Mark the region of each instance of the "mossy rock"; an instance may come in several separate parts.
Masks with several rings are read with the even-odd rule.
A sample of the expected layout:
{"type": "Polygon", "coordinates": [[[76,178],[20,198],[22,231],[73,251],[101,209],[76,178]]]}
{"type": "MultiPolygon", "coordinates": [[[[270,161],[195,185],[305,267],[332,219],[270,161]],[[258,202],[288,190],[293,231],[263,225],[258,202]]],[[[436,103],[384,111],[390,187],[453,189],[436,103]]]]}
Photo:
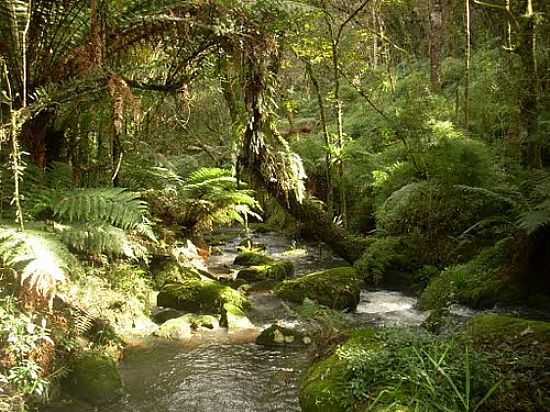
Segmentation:
{"type": "Polygon", "coordinates": [[[202,279],[198,280],[189,280],[179,283],[170,283],[165,285],[159,293],[157,297],[157,305],[159,306],[181,310],[186,312],[206,314],[217,314],[221,313],[222,307],[225,303],[231,303],[241,308],[245,308],[248,304],[246,297],[236,290],[219,282],[209,279],[202,279]]]}
{"type": "Polygon", "coordinates": [[[318,272],[316,272],[283,281],[275,288],[275,293],[280,297],[289,301],[300,304],[307,298],[333,309],[354,311],[359,302],[361,281],[359,274],[353,267],[339,267],[318,272]]]}
{"type": "Polygon", "coordinates": [[[490,314],[480,314],[469,321],[465,328],[465,334],[472,342],[475,349],[484,351],[491,360],[492,367],[499,371],[501,383],[491,405],[487,405],[487,410],[541,411],[550,411],[550,392],[546,388],[550,388],[550,376],[548,372],[550,368],[550,322],[529,320],[506,315],[490,314]]]}
{"type": "Polygon", "coordinates": [[[288,261],[278,261],[273,263],[253,266],[240,270],[237,275],[236,279],[248,282],[255,282],[269,280],[282,280],[292,275],[294,271],[294,266],[292,262],[288,261]]]}
{"type": "Polygon", "coordinates": [[[311,337],[304,333],[297,330],[276,325],[271,325],[271,326],[263,330],[260,335],[256,338],[256,344],[271,347],[276,347],[280,346],[285,347],[302,347],[310,345],[312,341],[311,337]]]}
{"type": "Polygon", "coordinates": [[[172,319],[174,319],[180,317],[184,314],[183,312],[175,309],[168,308],[159,311],[152,316],[153,321],[158,324],[162,324],[172,319]]]}
{"type": "Polygon", "coordinates": [[[459,303],[474,308],[489,308],[497,304],[511,305],[519,303],[525,298],[525,291],[507,276],[503,275],[509,262],[511,244],[509,239],[505,239],[498,242],[493,246],[484,250],[475,258],[463,264],[452,266],[443,271],[439,276],[434,277],[421,295],[419,301],[421,307],[425,309],[438,309],[453,303],[459,303]]]}
{"type": "Polygon", "coordinates": [[[189,320],[186,316],[182,316],[177,318],[171,319],[162,324],[159,328],[154,334],[159,337],[167,339],[177,340],[181,340],[190,338],[192,334],[192,329],[191,324],[189,320]]]}
{"type": "Polygon", "coordinates": [[[98,352],[85,352],[72,362],[70,366],[71,371],[65,380],[64,384],[68,392],[76,398],[97,405],[108,403],[120,397],[123,391],[123,387],[121,377],[116,364],[112,358],[98,352]]]}
{"type": "Polygon", "coordinates": [[[264,254],[253,252],[243,252],[238,255],[234,260],[234,265],[245,266],[254,266],[270,264],[274,263],[274,259],[264,254]]]}
{"type": "Polygon", "coordinates": [[[174,283],[183,282],[189,280],[200,280],[201,278],[200,273],[196,270],[192,268],[186,268],[179,265],[175,259],[165,259],[155,264],[152,271],[154,280],[154,284],[157,290],[160,290],[165,285],[169,283],[174,283]]]}
{"type": "Polygon", "coordinates": [[[242,306],[239,306],[232,303],[225,303],[223,306],[220,321],[220,326],[227,328],[229,332],[234,332],[240,330],[247,329],[251,329],[255,327],[250,320],[246,316],[245,310],[243,310],[242,306]]]}
{"type": "Polygon", "coordinates": [[[196,314],[192,314],[190,313],[182,316],[187,320],[191,326],[192,330],[195,330],[203,328],[206,329],[215,329],[219,327],[219,322],[218,317],[210,315],[196,314]]]}
{"type": "MultiPolygon", "coordinates": [[[[346,395],[342,393],[342,388],[348,380],[347,361],[343,358],[339,357],[337,352],[326,359],[315,363],[307,370],[299,390],[299,399],[301,408],[303,412],[345,412],[351,409],[351,399],[345,399],[346,395]]],[[[344,351],[347,347],[359,346],[366,348],[370,348],[377,344],[374,331],[370,329],[358,331],[347,341],[341,346],[344,351]]]]}
{"type": "Polygon", "coordinates": [[[543,348],[546,352],[550,353],[550,322],[530,320],[520,318],[506,315],[492,314],[480,314],[471,319],[466,326],[466,334],[479,344],[489,347],[504,343],[510,344],[515,347],[532,348],[536,347],[543,348]]]}

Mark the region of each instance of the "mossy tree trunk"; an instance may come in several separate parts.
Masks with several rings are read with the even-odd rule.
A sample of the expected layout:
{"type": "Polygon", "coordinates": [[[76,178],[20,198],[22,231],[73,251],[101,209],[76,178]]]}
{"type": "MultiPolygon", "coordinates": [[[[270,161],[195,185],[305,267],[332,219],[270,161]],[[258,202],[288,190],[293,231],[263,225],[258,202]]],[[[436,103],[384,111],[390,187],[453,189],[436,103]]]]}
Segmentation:
{"type": "Polygon", "coordinates": [[[315,202],[306,198],[302,199],[299,194],[288,182],[295,176],[289,175],[289,167],[280,161],[276,154],[281,151],[287,151],[286,143],[274,128],[269,109],[266,105],[270,100],[266,95],[270,86],[268,81],[270,64],[265,55],[259,56],[254,51],[263,49],[255,46],[247,56],[246,67],[247,73],[243,86],[245,103],[248,114],[248,120],[242,138],[240,155],[238,160],[239,164],[251,178],[253,185],[262,187],[284,208],[313,234],[332,248],[334,252],[349,262],[353,262],[359,258],[363,251],[361,242],[349,237],[344,229],[334,224],[328,214],[315,202]]]}

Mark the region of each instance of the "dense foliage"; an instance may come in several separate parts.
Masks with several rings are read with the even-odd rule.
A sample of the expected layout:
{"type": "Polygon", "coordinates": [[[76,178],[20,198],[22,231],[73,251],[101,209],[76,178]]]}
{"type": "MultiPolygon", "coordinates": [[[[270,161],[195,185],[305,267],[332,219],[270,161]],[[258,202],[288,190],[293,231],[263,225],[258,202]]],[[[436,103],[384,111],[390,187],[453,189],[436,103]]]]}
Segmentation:
{"type": "MultiPolygon", "coordinates": [[[[60,363],[77,352],[120,344],[115,335],[149,314],[153,289],[165,286],[154,275],[159,273],[159,261],[176,260],[175,288],[181,296],[212,285],[212,312],[227,317],[232,314],[221,294],[238,292],[200,273],[209,252],[203,236],[219,225],[246,225],[257,220],[297,236],[321,239],[355,267],[351,294],[340,276],[324,276],[321,292],[304,282],[310,278],[284,280],[280,294],[290,296],[302,287],[301,303],[308,292],[324,293],[333,282],[352,302],[343,306],[352,309],[357,305],[360,281],[370,286],[404,285],[421,294],[421,302],[426,308],[444,308],[457,302],[477,307],[531,303],[548,310],[547,297],[550,294],[550,3],[540,0],[482,2],[477,0],[3,0],[0,3],[0,410],[47,400],[48,384],[58,373],[54,355],[35,356],[36,352],[57,348],[60,363]],[[87,326],[66,341],[60,335],[84,319],[87,326]],[[88,340],[77,349],[77,335],[86,335],[88,340]],[[97,302],[94,293],[106,295],[105,302],[97,302]],[[194,279],[180,277],[192,272],[194,279]]],[[[450,384],[470,378],[462,372],[470,361],[463,349],[421,336],[413,343],[426,349],[406,352],[405,376],[387,376],[389,390],[401,390],[395,382],[404,379],[406,390],[417,390],[420,404],[433,403],[430,379],[411,386],[414,380],[439,371],[431,361],[439,357],[457,374],[440,376],[452,398],[443,400],[441,410],[469,410],[450,384]],[[448,359],[441,354],[461,350],[448,359]]],[[[391,355],[407,338],[389,331],[387,339],[397,342],[374,360],[377,370],[389,367],[391,355]]],[[[354,365],[352,383],[359,385],[363,354],[339,353],[354,365]]],[[[260,274],[267,279],[284,279],[294,268],[284,262],[281,271],[260,274]]],[[[364,396],[360,387],[350,389],[355,400],[364,396]]],[[[472,394],[472,401],[481,402],[485,390],[472,394]]]]}

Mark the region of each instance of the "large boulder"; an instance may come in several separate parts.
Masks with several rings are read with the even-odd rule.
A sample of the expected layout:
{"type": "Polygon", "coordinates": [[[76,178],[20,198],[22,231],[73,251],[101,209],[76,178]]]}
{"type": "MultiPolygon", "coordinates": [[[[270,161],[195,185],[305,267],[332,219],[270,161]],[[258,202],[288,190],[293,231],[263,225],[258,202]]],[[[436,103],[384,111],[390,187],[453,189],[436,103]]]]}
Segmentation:
{"type": "Polygon", "coordinates": [[[307,298],[333,309],[354,311],[359,302],[361,281],[359,273],[352,267],[339,267],[322,271],[316,272],[282,281],[275,289],[275,293],[280,297],[289,301],[300,304],[307,298]]]}
{"type": "Polygon", "coordinates": [[[247,299],[238,291],[230,287],[213,280],[212,279],[192,279],[186,280],[180,283],[168,283],[162,288],[157,297],[157,305],[193,313],[210,314],[217,314],[221,313],[222,307],[225,303],[231,303],[243,309],[247,307],[247,299]]]}
{"type": "Polygon", "coordinates": [[[267,264],[257,265],[242,269],[237,273],[236,280],[243,280],[247,282],[256,282],[268,280],[282,280],[292,275],[294,271],[294,266],[292,262],[288,261],[277,261],[267,264]]]}
{"type": "Polygon", "coordinates": [[[157,257],[151,265],[154,284],[157,290],[160,290],[165,285],[169,283],[174,283],[183,282],[187,280],[200,280],[201,276],[197,270],[190,267],[182,267],[173,257],[157,257]]]}
{"type": "Polygon", "coordinates": [[[97,352],[85,352],[73,361],[69,368],[71,370],[64,383],[65,387],[69,393],[78,399],[97,405],[108,403],[121,396],[123,389],[121,377],[116,364],[112,358],[97,352]]]}
{"type": "Polygon", "coordinates": [[[264,254],[247,251],[248,252],[243,252],[236,256],[234,260],[234,265],[245,266],[255,266],[259,265],[270,264],[274,262],[274,259],[264,254]]]}
{"type": "Polygon", "coordinates": [[[275,324],[263,330],[256,339],[256,344],[271,347],[302,347],[310,345],[312,343],[312,339],[307,334],[292,328],[283,327],[275,324]]]}

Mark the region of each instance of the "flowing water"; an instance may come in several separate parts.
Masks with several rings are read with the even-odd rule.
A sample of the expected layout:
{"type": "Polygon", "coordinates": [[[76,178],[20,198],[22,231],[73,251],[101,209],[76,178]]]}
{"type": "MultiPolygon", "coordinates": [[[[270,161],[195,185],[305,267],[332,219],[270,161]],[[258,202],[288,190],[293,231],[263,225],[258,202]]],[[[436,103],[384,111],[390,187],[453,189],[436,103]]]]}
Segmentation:
{"type": "MultiPolygon", "coordinates": [[[[303,349],[269,349],[253,344],[254,340],[260,330],[275,322],[292,325],[300,322],[292,317],[286,304],[268,292],[251,294],[252,308],[248,316],[257,328],[231,335],[221,330],[201,334],[190,341],[169,343],[149,342],[129,349],[121,366],[121,371],[127,394],[117,403],[91,410],[102,412],[252,412],[300,411],[298,400],[298,388],[300,377],[310,361],[307,351],[303,349]]],[[[380,290],[376,291],[363,291],[356,313],[346,315],[358,325],[419,325],[427,315],[416,309],[416,299],[393,291],[380,290]]],[[[315,244],[302,246],[298,249],[292,249],[293,242],[282,235],[269,233],[251,235],[254,243],[265,245],[269,254],[291,260],[295,263],[297,274],[345,264],[326,249],[315,244]]],[[[238,245],[242,239],[236,231],[235,238],[220,248],[223,254],[210,257],[209,270],[221,277],[231,276],[236,269],[232,264],[238,245]]],[[[48,411],[71,411],[75,409],[54,408],[48,411]]],[[[87,411],[82,406],[79,411],[87,411]]]]}

